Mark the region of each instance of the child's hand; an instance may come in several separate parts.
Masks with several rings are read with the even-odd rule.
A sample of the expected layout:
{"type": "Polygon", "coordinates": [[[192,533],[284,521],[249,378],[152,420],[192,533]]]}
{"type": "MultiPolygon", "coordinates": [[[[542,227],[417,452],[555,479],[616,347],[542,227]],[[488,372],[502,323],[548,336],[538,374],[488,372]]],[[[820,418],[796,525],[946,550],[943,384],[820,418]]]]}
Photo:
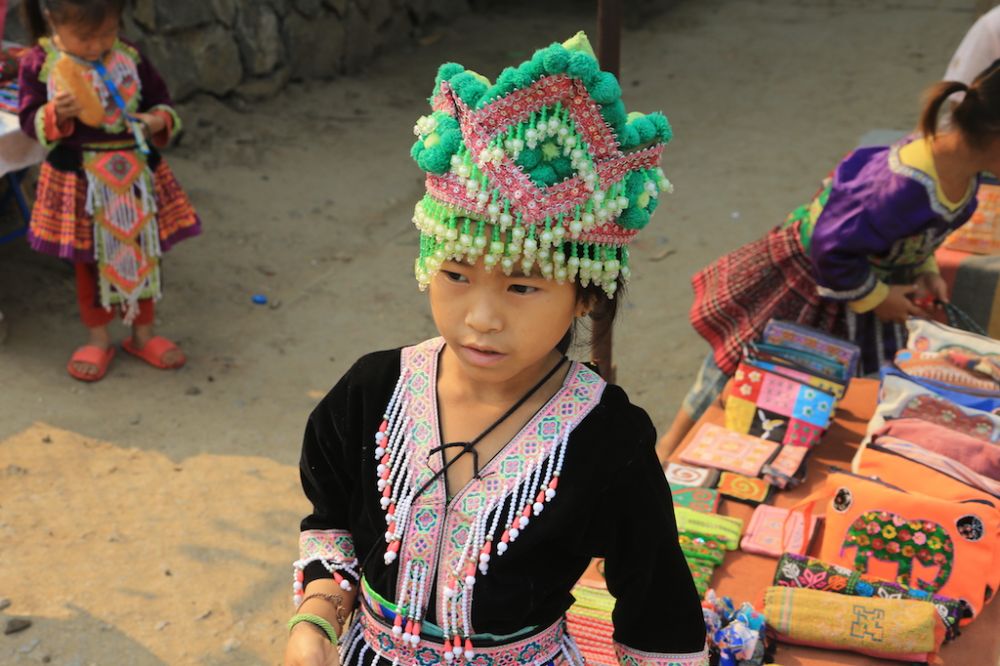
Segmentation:
{"type": "Polygon", "coordinates": [[[287,643],[284,661],[284,666],[340,666],[339,653],[336,645],[332,644],[324,632],[313,624],[306,622],[300,622],[293,627],[287,643]]]}
{"type": "Polygon", "coordinates": [[[949,303],[948,285],[939,273],[933,272],[928,272],[920,275],[917,279],[917,285],[919,289],[928,295],[933,299],[945,303],[949,303]]]}
{"type": "Polygon", "coordinates": [[[151,137],[156,135],[166,129],[166,121],[160,114],[156,113],[152,114],[148,113],[138,113],[133,116],[143,123],[145,128],[146,136],[151,137]]]}
{"type": "Polygon", "coordinates": [[[876,316],[884,322],[891,322],[904,323],[909,316],[924,318],[928,317],[927,313],[913,302],[910,297],[916,294],[918,290],[917,285],[896,285],[889,287],[889,293],[885,300],[874,309],[876,316]]]}
{"type": "Polygon", "coordinates": [[[82,106],[73,94],[67,91],[60,91],[57,92],[53,100],[58,125],[77,117],[83,112],[82,106]]]}

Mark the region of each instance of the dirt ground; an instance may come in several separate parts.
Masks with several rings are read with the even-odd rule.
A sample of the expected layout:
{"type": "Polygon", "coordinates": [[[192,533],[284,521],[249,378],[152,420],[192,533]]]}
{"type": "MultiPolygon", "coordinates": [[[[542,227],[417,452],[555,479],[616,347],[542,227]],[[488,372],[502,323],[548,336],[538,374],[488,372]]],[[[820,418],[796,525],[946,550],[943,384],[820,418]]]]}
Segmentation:
{"type": "MultiPolygon", "coordinates": [[[[593,27],[593,2],[504,3],[488,15],[469,16],[443,29],[439,41],[384,56],[362,77],[292,87],[278,99],[246,109],[203,98],[182,107],[188,134],[167,156],[203,216],[206,233],[169,253],[159,330],[181,342],[191,359],[182,372],[161,373],[119,354],[106,380],[88,387],[68,378],[64,362],[84,337],[76,316],[71,270],[63,263],[33,253],[21,242],[0,247],[0,305],[9,326],[0,355],[0,594],[12,602],[0,618],[29,617],[34,626],[0,640],[0,664],[275,664],[281,658],[299,516],[306,510],[295,468],[304,420],[315,402],[362,352],[416,342],[435,333],[410,271],[417,241],[409,216],[421,190],[420,173],[408,156],[413,121],[423,113],[437,63],[455,59],[490,76],[547,43],[593,27]],[[254,293],[267,294],[271,305],[253,305],[254,293]]],[[[954,49],[974,18],[975,0],[675,0],[666,11],[627,32],[621,66],[628,109],[666,111],[676,130],[664,165],[677,191],[660,210],[635,251],[635,275],[614,340],[620,383],[665,429],[707,349],[687,323],[690,274],[719,254],[756,237],[812,194],[820,178],[868,129],[913,127],[923,87],[941,76],[954,49]]]]}

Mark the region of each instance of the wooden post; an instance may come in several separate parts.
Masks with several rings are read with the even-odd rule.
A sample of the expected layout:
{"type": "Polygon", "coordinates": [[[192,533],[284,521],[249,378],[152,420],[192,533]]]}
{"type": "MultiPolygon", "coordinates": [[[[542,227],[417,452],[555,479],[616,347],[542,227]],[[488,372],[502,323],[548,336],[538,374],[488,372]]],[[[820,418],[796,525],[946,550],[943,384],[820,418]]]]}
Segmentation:
{"type": "MultiPolygon", "coordinates": [[[[597,18],[598,26],[598,57],[602,70],[610,72],[620,79],[620,63],[622,12],[623,5],[622,0],[598,0],[597,18]]],[[[592,360],[602,377],[609,382],[615,382],[616,369],[613,363],[613,323],[607,318],[598,313],[593,320],[591,354],[592,360]]]]}

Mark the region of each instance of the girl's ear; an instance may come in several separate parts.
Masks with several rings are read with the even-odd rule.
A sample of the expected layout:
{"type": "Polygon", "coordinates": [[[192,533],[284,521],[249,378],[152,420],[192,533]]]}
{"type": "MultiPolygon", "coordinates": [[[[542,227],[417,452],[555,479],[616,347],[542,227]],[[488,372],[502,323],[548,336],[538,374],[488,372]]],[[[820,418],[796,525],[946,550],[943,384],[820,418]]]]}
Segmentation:
{"type": "Polygon", "coordinates": [[[592,294],[584,294],[579,298],[578,298],[575,312],[575,316],[578,318],[587,317],[592,311],[594,306],[595,298],[592,294]]]}

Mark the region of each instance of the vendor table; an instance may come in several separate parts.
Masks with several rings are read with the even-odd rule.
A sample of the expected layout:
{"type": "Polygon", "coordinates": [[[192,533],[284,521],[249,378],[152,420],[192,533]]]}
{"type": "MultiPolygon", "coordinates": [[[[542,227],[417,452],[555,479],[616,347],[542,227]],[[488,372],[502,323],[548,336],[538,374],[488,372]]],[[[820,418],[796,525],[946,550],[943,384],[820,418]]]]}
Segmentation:
{"type": "MultiPolygon", "coordinates": [[[[829,465],[847,469],[877,404],[878,381],[858,378],[852,382],[831,426],[818,447],[810,454],[806,481],[793,490],[773,493],[769,503],[783,507],[791,507],[824,484],[829,465]]],[[[946,666],[994,666],[1000,662],[1000,606],[991,603],[974,623],[962,630],[962,635],[942,648],[941,655],[946,666]]],[[[771,583],[777,559],[737,551],[729,554],[715,573],[712,583],[719,594],[730,596],[738,603],[744,600],[758,602],[764,589],[771,583]]],[[[775,661],[783,666],[814,666],[830,664],[864,666],[886,665],[886,661],[846,652],[836,652],[781,644],[775,661]]],[[[749,505],[723,499],[719,507],[722,514],[741,518],[748,523],[753,510],[749,505]]],[[[722,425],[724,421],[723,408],[717,404],[707,411],[702,420],[722,425]]],[[[818,555],[820,542],[818,538],[810,554],[818,555]]],[[[674,455],[674,459],[688,442],[684,441],[674,455]]]]}
{"type": "MultiPolygon", "coordinates": [[[[841,402],[835,419],[818,447],[809,456],[806,480],[793,490],[772,493],[769,503],[782,507],[791,507],[824,484],[829,465],[847,469],[876,406],[878,382],[870,379],[855,379],[841,402]]],[[[1000,604],[992,603],[956,640],[942,647],[941,657],[945,666],[995,666],[1000,663],[1000,604]]],[[[719,594],[732,597],[735,602],[750,601],[759,606],[763,592],[771,583],[777,560],[741,551],[728,553],[722,566],[717,569],[711,583],[719,594]]],[[[851,653],[780,644],[774,662],[783,666],[884,666],[892,662],[851,653]]],[[[747,524],[754,509],[749,505],[724,499],[720,502],[720,514],[742,518],[747,524]]],[[[714,404],[699,421],[724,425],[724,413],[720,404],[714,404]]],[[[582,583],[599,586],[603,584],[595,567],[591,567],[582,583]]],[[[690,439],[690,434],[671,458],[675,461],[690,439]]],[[[817,538],[809,554],[817,555],[821,541],[817,538]]],[[[817,507],[821,513],[825,507],[817,507]]]]}
{"type": "Polygon", "coordinates": [[[41,162],[45,156],[45,151],[38,142],[31,139],[21,131],[17,117],[13,114],[0,111],[0,175],[5,181],[5,191],[0,197],[0,207],[5,207],[11,200],[15,203],[23,225],[15,230],[0,235],[0,245],[22,235],[26,232],[31,210],[23,192],[22,185],[27,168],[41,162]]]}

